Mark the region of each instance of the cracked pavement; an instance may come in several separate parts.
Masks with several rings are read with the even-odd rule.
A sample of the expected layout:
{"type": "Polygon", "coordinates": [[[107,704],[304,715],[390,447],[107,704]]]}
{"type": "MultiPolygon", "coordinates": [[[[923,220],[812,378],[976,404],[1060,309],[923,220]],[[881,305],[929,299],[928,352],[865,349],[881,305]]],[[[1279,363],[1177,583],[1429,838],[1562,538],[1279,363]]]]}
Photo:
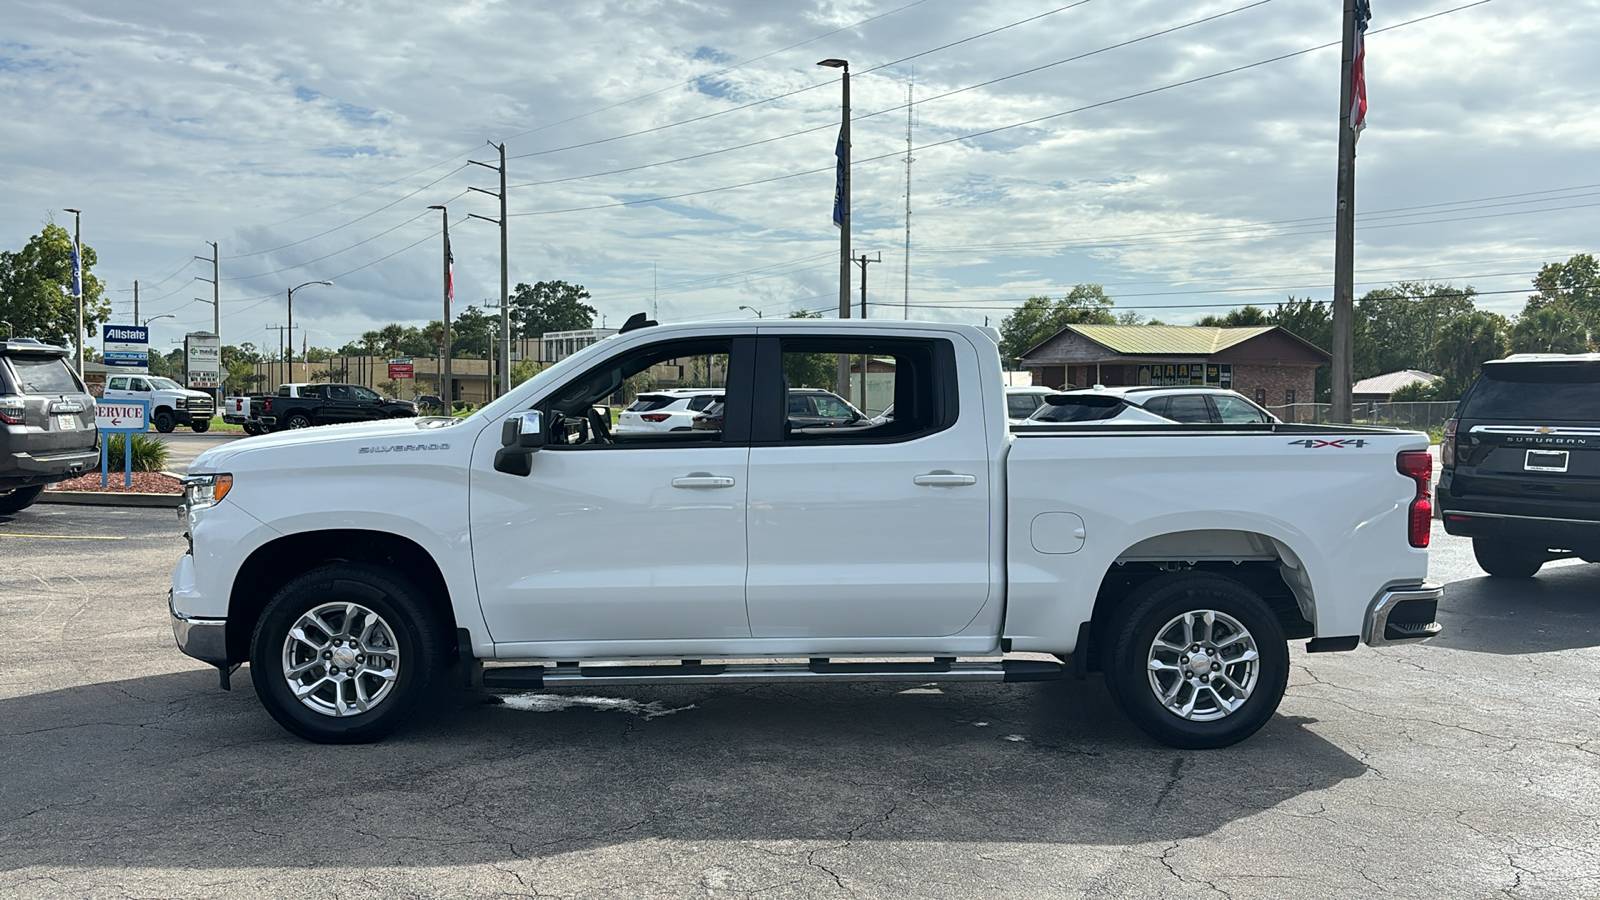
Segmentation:
{"type": "Polygon", "coordinates": [[[1113,710],[1101,683],[661,687],[582,692],[678,712],[653,717],[580,703],[519,709],[449,688],[409,727],[381,745],[324,748],[289,737],[260,709],[243,668],[231,693],[219,692],[215,673],[174,649],[165,608],[166,575],[184,545],[172,511],[38,506],[0,523],[0,896],[63,897],[867,897],[1443,897],[1582,898],[1600,896],[1600,565],[1555,564],[1529,583],[1491,581],[1475,568],[1468,543],[1436,533],[1432,578],[1447,585],[1441,638],[1424,645],[1307,656],[1295,645],[1288,697],[1259,735],[1226,751],[1176,751],[1154,745],[1113,710]]]}

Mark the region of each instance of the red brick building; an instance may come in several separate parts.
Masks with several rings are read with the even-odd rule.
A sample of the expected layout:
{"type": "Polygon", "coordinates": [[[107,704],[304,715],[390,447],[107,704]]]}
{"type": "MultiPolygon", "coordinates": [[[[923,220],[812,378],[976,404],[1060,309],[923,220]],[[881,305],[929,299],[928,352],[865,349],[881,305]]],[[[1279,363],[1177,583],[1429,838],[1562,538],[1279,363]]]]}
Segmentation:
{"type": "Polygon", "coordinates": [[[1280,327],[1131,326],[1070,325],[1023,353],[1020,364],[1031,372],[1033,384],[1056,388],[1065,387],[1196,384],[1231,388],[1267,407],[1315,401],[1315,369],[1331,363],[1330,355],[1280,327]]]}

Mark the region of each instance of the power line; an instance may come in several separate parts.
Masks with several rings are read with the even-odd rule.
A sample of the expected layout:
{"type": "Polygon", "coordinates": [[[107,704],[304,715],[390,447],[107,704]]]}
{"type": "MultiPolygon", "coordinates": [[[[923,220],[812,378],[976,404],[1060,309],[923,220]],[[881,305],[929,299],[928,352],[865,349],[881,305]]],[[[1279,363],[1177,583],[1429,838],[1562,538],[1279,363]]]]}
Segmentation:
{"type": "Polygon", "coordinates": [[[338,231],[371,217],[408,199],[466,168],[467,164],[462,165],[419,188],[365,214],[349,221],[314,235],[276,247],[239,254],[225,258],[232,259],[240,259],[275,252],[305,243],[338,231]]]}
{"type": "MultiPolygon", "coordinates": [[[[1191,85],[1304,55],[1339,45],[1341,41],[1334,41],[1250,63],[1046,115],[925,144],[913,149],[919,151],[961,142],[1078,113],[1191,85]]],[[[541,216],[626,207],[744,188],[834,170],[833,165],[712,188],[655,197],[578,207],[510,214],[514,216],[541,216]]],[[[1476,0],[1476,2],[1394,25],[1382,30],[1390,30],[1485,4],[1493,0],[1476,0]]],[[[855,163],[868,163],[901,158],[900,151],[856,159],[855,163]]]]}

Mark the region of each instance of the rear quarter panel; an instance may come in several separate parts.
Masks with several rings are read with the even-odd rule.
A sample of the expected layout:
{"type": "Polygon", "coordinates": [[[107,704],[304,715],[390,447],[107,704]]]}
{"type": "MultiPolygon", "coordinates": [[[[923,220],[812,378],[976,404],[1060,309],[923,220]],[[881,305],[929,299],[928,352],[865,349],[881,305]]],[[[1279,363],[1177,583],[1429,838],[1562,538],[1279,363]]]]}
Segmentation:
{"type": "Polygon", "coordinates": [[[1075,645],[1079,624],[1090,619],[1101,580],[1122,554],[1141,541],[1167,534],[1220,529],[1262,534],[1278,543],[1280,554],[1289,564],[1303,566],[1315,606],[1313,623],[1318,636],[1359,635],[1368,602],[1386,585],[1424,580],[1428,552],[1409,546],[1406,524],[1416,485],[1396,470],[1396,455],[1402,450],[1426,450],[1428,438],[1418,433],[1398,432],[1311,435],[1293,431],[1242,433],[1205,430],[1137,433],[1087,429],[1080,431],[1020,436],[1013,440],[1007,462],[1009,594],[1004,628],[1015,650],[1067,652],[1075,645]],[[1069,512],[1083,518],[1084,544],[1074,553],[1043,553],[1032,544],[1034,518],[1049,512],[1069,512]],[[1341,445],[1308,447],[1296,441],[1328,441],[1342,436],[1353,439],[1341,445]]]}

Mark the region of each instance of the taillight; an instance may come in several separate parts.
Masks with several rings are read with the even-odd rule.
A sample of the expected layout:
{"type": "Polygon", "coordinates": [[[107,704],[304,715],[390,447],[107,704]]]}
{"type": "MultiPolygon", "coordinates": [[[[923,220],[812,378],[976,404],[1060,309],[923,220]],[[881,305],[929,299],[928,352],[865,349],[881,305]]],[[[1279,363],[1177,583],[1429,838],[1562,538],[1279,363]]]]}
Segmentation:
{"type": "Polygon", "coordinates": [[[641,418],[646,421],[654,423],[659,423],[667,421],[670,417],[670,414],[641,414],[641,418]]]}
{"type": "Polygon", "coordinates": [[[26,411],[26,403],[24,399],[19,397],[5,397],[0,399],[0,420],[8,424],[23,424],[26,411]]]}
{"type": "Polygon", "coordinates": [[[1441,453],[1441,467],[1452,467],[1456,464],[1457,458],[1456,436],[1457,434],[1458,420],[1452,417],[1445,423],[1443,436],[1440,447],[1441,453]]]}
{"type": "Polygon", "coordinates": [[[272,412],[272,399],[267,399],[263,401],[264,405],[264,412],[272,412]]]}
{"type": "Polygon", "coordinates": [[[1430,544],[1432,514],[1431,493],[1432,457],[1427,451],[1402,451],[1397,456],[1397,468],[1400,473],[1413,479],[1417,488],[1409,510],[1408,527],[1408,539],[1411,547],[1424,548],[1430,544]]]}

